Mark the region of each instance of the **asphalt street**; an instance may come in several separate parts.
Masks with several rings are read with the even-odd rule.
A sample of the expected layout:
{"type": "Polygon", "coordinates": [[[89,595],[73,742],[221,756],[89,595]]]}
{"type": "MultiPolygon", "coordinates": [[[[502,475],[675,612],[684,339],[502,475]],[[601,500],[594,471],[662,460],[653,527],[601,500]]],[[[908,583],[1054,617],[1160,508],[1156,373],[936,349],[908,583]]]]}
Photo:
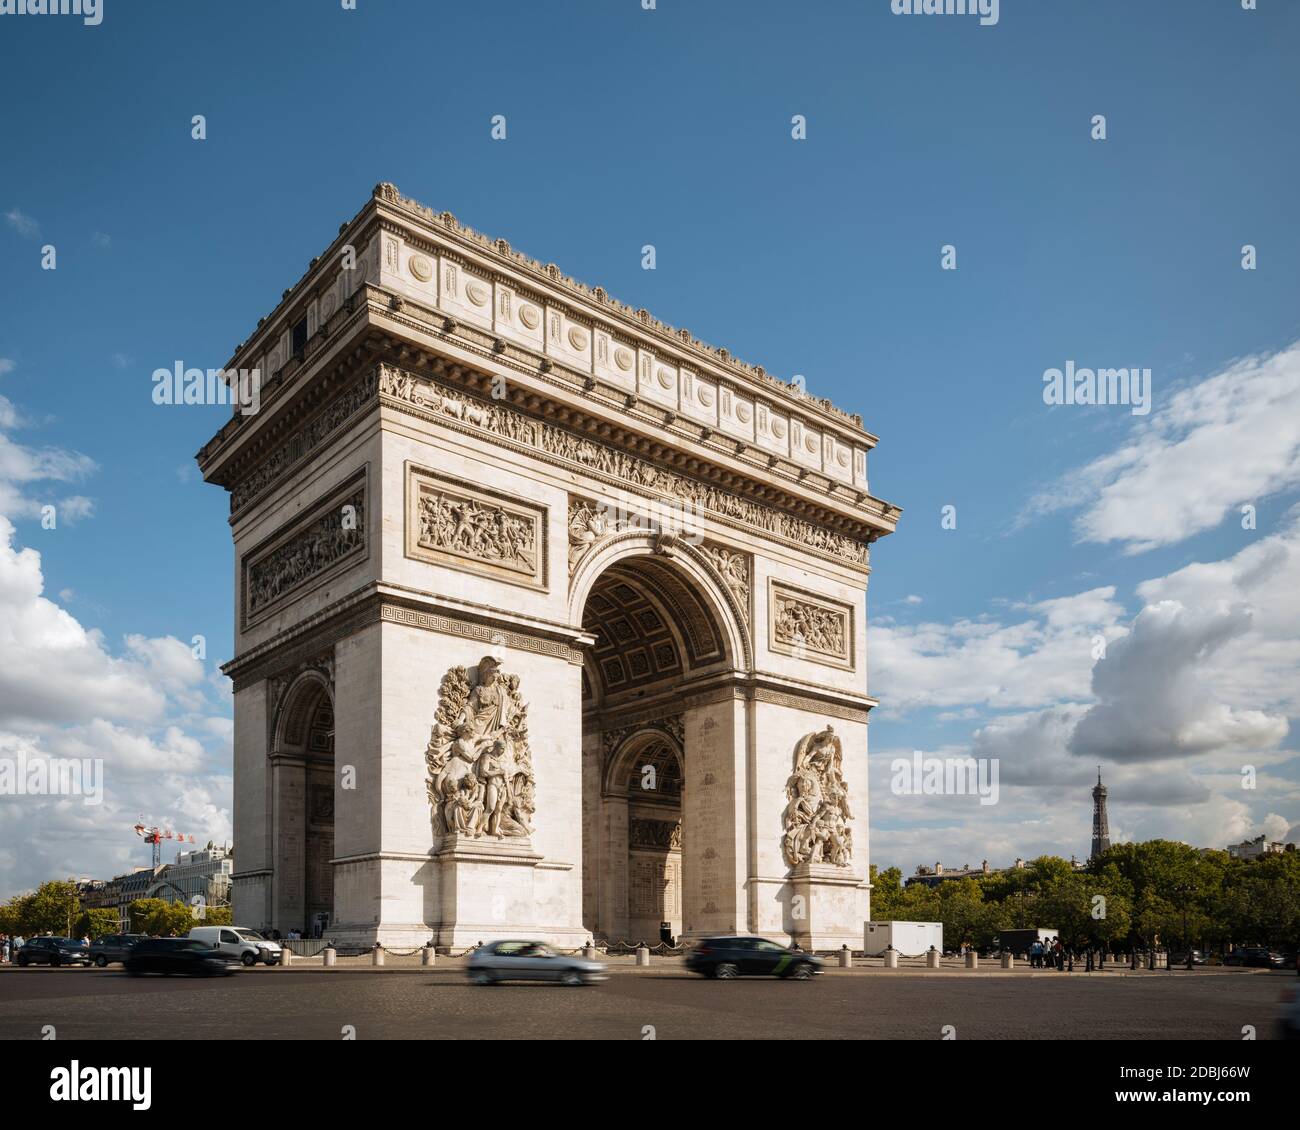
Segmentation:
{"type": "Polygon", "coordinates": [[[1272,1039],[1279,995],[1298,979],[1269,973],[1207,971],[1121,975],[998,975],[831,970],[809,983],[754,978],[715,983],[674,969],[642,970],[616,966],[605,983],[578,988],[541,983],[479,987],[468,984],[460,968],[430,969],[254,969],[219,979],[130,978],[117,968],[0,970],[0,1039],[229,1039],[233,1038],[390,1039],[556,1038],[561,1039],[944,1039],[1180,1039],[1241,1040],[1245,1026],[1254,1026],[1259,1039],[1272,1039]]]}

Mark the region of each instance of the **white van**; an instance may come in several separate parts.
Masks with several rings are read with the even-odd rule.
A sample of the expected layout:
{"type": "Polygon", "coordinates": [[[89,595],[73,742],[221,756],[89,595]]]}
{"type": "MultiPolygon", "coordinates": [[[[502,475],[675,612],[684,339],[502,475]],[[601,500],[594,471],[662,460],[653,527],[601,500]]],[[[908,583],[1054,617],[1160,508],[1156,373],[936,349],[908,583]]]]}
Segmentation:
{"type": "Polygon", "coordinates": [[[206,944],[221,957],[231,961],[239,960],[246,967],[261,961],[268,965],[278,964],[283,956],[280,944],[265,938],[254,930],[233,926],[204,926],[190,929],[188,938],[206,944]]]}

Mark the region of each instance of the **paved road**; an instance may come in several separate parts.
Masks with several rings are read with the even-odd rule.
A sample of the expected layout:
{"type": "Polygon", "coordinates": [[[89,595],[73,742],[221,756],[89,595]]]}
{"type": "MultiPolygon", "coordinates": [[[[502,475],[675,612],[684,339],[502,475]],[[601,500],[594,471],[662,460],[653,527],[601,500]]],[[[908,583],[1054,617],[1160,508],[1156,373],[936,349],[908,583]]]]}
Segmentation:
{"type": "Polygon", "coordinates": [[[1283,988],[1293,988],[1297,978],[1268,973],[1204,972],[1128,976],[935,974],[831,971],[805,984],[761,979],[714,983],[672,970],[639,971],[616,967],[607,983],[581,988],[536,984],[484,988],[467,985],[460,970],[250,970],[223,979],[131,978],[114,969],[0,970],[0,1039],[40,1038],[45,1025],[53,1025],[58,1038],[287,1038],[340,1039],[349,1024],[358,1038],[645,1038],[648,1025],[658,1039],[869,1038],[940,1039],[944,1025],[955,1026],[958,1040],[1033,1038],[1242,1039],[1242,1025],[1255,1025],[1260,1039],[1272,1038],[1276,1003],[1283,988]]]}

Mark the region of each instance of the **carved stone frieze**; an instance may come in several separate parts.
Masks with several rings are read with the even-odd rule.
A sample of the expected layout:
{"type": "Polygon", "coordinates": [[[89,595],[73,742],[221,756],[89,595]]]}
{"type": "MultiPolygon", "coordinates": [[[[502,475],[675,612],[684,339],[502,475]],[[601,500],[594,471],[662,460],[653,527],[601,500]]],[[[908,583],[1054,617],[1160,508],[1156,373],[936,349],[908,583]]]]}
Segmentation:
{"type": "Polygon", "coordinates": [[[546,509],[494,492],[411,466],[408,471],[407,556],[545,589],[547,582],[546,509]]]}
{"type": "Polygon", "coordinates": [[[532,834],[535,788],[527,726],[527,706],[520,696],[518,676],[504,673],[495,657],[484,656],[472,675],[463,666],[450,669],[442,680],[437,711],[426,751],[427,791],[437,832],[477,838],[483,836],[525,838],[532,834]]]}
{"type": "Polygon", "coordinates": [[[295,522],[287,534],[277,535],[271,548],[253,551],[245,560],[243,571],[243,597],[245,622],[253,619],[294,591],[348,559],[363,556],[366,546],[366,492],[363,480],[316,509],[307,518],[295,522]]]}
{"type": "Polygon", "coordinates": [[[681,851],[682,824],[680,820],[674,821],[634,817],[629,820],[629,829],[628,840],[630,848],[647,848],[668,851],[681,851]]]}
{"type": "Polygon", "coordinates": [[[705,542],[699,547],[720,575],[727,587],[731,592],[748,623],[750,613],[751,571],[751,555],[709,542],[705,542]]]}
{"type": "Polygon", "coordinates": [[[569,547],[569,571],[571,576],[588,551],[606,536],[631,527],[631,520],[626,513],[615,511],[591,500],[571,497],[569,502],[568,525],[569,547]]]}
{"type": "Polygon", "coordinates": [[[852,831],[849,823],[853,818],[842,773],[843,743],[828,725],[825,730],[805,735],[795,747],[793,771],[786,785],[787,805],[783,817],[784,831],[782,843],[784,857],[790,868],[805,863],[827,863],[837,866],[849,866],[852,854],[852,831]]]}
{"type": "Polygon", "coordinates": [[[789,541],[811,551],[862,565],[868,563],[868,544],[779,509],[662,467],[623,448],[600,443],[560,426],[532,419],[517,409],[440,387],[436,382],[386,364],[381,366],[379,391],[386,396],[438,414],[548,456],[560,462],[600,474],[620,486],[670,497],[677,506],[691,512],[705,512],[789,541]]]}
{"type": "Polygon", "coordinates": [[[355,415],[366,407],[374,404],[378,378],[378,370],[371,370],[346,389],[319,414],[301,428],[296,430],[275,446],[266,458],[231,487],[230,506],[232,513],[243,508],[295,466],[308,457],[348,422],[355,415]]]}
{"type": "Polygon", "coordinates": [[[769,643],[773,650],[799,657],[844,667],[853,667],[853,635],[852,608],[773,582],[769,594],[769,643]]]}

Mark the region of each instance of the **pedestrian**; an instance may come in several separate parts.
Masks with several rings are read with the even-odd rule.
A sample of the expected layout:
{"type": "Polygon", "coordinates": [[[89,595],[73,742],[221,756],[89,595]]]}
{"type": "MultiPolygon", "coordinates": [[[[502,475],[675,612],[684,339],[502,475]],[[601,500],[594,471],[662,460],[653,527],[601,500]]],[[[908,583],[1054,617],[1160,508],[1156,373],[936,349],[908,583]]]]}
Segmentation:
{"type": "Polygon", "coordinates": [[[1053,949],[1057,971],[1064,971],[1064,963],[1065,959],[1064,948],[1058,936],[1055,936],[1053,940],[1053,949]]]}
{"type": "Polygon", "coordinates": [[[1041,968],[1043,948],[1041,940],[1036,939],[1031,945],[1029,953],[1031,968],[1041,968]]]}

